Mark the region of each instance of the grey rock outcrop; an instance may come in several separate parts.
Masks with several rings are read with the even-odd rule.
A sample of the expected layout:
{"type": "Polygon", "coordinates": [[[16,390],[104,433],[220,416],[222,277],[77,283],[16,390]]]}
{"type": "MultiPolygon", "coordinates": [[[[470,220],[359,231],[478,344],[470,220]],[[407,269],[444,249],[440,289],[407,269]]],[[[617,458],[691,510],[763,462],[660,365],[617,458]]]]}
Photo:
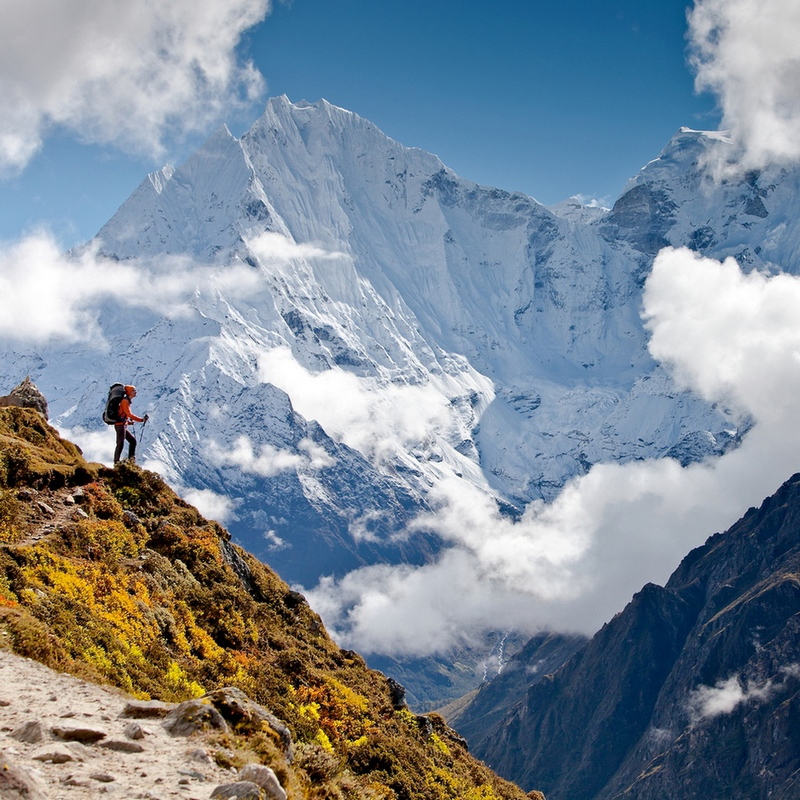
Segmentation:
{"type": "Polygon", "coordinates": [[[48,417],[48,405],[44,396],[30,379],[28,375],[22,382],[11,391],[8,395],[0,396],[0,407],[5,406],[15,406],[36,409],[47,421],[48,417]]]}
{"type": "Polygon", "coordinates": [[[240,772],[238,777],[242,781],[249,781],[261,787],[265,796],[270,800],[286,800],[287,794],[281,785],[274,771],[269,767],[263,765],[253,764],[247,764],[240,772]]]}
{"type": "Polygon", "coordinates": [[[257,784],[247,781],[238,781],[230,784],[224,784],[216,787],[211,794],[211,798],[219,798],[223,800],[233,799],[238,800],[263,800],[261,789],[257,784]]]}
{"type": "Polygon", "coordinates": [[[279,738],[285,756],[291,763],[292,743],[291,733],[286,725],[274,715],[262,706],[254,702],[242,691],[234,687],[225,687],[206,694],[203,699],[210,701],[228,723],[236,730],[253,732],[262,730],[264,725],[272,729],[279,738]]]}

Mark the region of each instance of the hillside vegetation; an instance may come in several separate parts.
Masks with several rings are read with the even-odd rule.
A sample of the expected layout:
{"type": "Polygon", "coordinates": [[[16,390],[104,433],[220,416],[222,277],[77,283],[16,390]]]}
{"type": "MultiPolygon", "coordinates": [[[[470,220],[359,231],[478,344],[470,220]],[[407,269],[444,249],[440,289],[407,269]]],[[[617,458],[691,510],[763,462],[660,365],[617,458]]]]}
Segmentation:
{"type": "Polygon", "coordinates": [[[124,462],[113,470],[85,462],[78,448],[58,436],[34,409],[0,407],[0,645],[56,668],[96,682],[117,686],[138,698],[183,701],[228,686],[237,687],[287,725],[292,741],[290,750],[272,726],[249,721],[219,736],[217,756],[237,766],[254,759],[273,767],[290,798],[459,798],[463,800],[498,800],[526,797],[517,787],[502,780],[468,754],[465,743],[436,715],[416,716],[403,704],[401,687],[367,666],[358,654],[337,647],[301,594],[291,590],[274,572],[231,542],[227,531],[176,496],[157,475],[124,462]]]}

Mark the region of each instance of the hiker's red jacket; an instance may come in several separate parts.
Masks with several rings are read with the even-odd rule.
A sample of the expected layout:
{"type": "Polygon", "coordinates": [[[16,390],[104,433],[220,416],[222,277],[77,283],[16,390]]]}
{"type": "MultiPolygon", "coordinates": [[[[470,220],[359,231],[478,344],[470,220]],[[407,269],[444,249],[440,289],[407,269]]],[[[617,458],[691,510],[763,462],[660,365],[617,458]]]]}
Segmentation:
{"type": "Polygon", "coordinates": [[[144,422],[144,419],[135,415],[131,410],[129,398],[127,396],[122,398],[119,405],[119,414],[118,416],[119,420],[117,424],[124,424],[130,421],[137,422],[144,422]]]}

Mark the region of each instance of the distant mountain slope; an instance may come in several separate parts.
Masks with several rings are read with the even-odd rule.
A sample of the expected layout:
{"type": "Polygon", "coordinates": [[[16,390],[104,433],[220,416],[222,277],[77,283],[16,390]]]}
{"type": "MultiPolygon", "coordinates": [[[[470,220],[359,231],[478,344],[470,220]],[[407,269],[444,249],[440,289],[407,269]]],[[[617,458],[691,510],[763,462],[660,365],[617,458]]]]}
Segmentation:
{"type": "Polygon", "coordinates": [[[473,749],[481,751],[490,746],[486,739],[496,735],[496,726],[503,723],[506,716],[520,701],[530,686],[549,677],[568,661],[588,640],[586,636],[554,634],[545,632],[534,636],[504,664],[501,673],[484,682],[472,696],[463,698],[439,710],[442,714],[468,741],[473,749]]]}
{"type": "Polygon", "coordinates": [[[232,543],[227,532],[178,498],[157,475],[123,463],[113,471],[84,461],[75,445],[60,438],[34,409],[0,407],[0,644],[55,668],[118,687],[141,698],[178,702],[203,696],[203,702],[188,709],[182,724],[213,728],[212,755],[225,768],[257,760],[274,768],[290,798],[357,798],[523,800],[524,794],[469,756],[463,741],[436,716],[415,716],[404,705],[401,688],[380,673],[367,669],[359,654],[338,648],[302,595],[291,590],[274,572],[232,543]]]}
{"type": "MultiPolygon", "coordinates": [[[[516,704],[498,720],[485,705],[493,690],[491,684],[480,691],[469,709],[461,713],[461,732],[480,730],[469,738],[475,753],[505,776],[527,787],[535,783],[550,800],[653,800],[666,797],[756,800],[797,798],[800,791],[800,571],[800,475],[795,475],[758,509],[752,509],[725,534],[717,534],[687,556],[664,587],[648,585],[560,669],[516,692],[516,704]],[[480,729],[481,717],[490,723],[480,729]]],[[[507,707],[514,699],[506,694],[499,699],[507,707]]]]}

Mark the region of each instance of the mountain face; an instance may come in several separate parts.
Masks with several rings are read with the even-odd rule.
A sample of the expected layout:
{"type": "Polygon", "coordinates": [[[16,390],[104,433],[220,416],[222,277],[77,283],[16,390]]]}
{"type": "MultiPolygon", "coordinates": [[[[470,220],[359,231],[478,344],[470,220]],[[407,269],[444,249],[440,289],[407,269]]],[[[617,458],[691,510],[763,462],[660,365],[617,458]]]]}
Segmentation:
{"type": "Polygon", "coordinates": [[[568,479],[603,461],[673,456],[684,464],[722,453],[736,444],[748,424],[680,389],[650,357],[640,314],[642,285],[660,245],[686,245],[712,256],[735,254],[745,265],[798,270],[794,198],[799,173],[775,170],[713,185],[701,160],[720,135],[683,130],[630,183],[611,211],[598,211],[567,202],[551,210],[523,195],[477,185],[455,175],[434,156],[393,142],[369,122],[323,101],[312,105],[274,97],[251,129],[238,140],[223,128],[181,166],[149,175],[83,252],[101,259],[110,277],[127,266],[147,272],[148,281],[130,285],[131,303],[107,300],[97,321],[105,341],[98,346],[0,344],[0,378],[12,386],[28,374],[46,391],[53,421],[87,447],[100,435],[113,438],[98,422],[109,383],[119,380],[139,386],[139,410],[151,414],[140,455],[182,490],[223,502],[233,534],[290,581],[311,587],[319,578],[377,562],[424,563],[446,544],[409,523],[430,507],[437,486],[454,477],[496,497],[503,512],[514,515],[532,500],[553,498],[568,479]],[[178,283],[192,288],[170,307],[168,291],[178,283]]]}
{"type": "Polygon", "coordinates": [[[467,740],[475,751],[483,752],[491,746],[487,739],[495,735],[498,727],[526,693],[530,686],[542,680],[546,680],[588,642],[588,638],[580,635],[555,634],[544,632],[535,635],[506,661],[496,676],[487,676],[481,686],[441,709],[442,714],[467,740]]]}
{"type": "MultiPolygon", "coordinates": [[[[800,743],[800,475],[795,475],[759,508],[751,510],[725,534],[717,534],[687,556],[664,587],[648,585],[588,643],[552,673],[529,678],[527,684],[487,685],[455,719],[457,729],[468,736],[473,751],[501,774],[525,787],[535,783],[550,800],[589,800],[723,797],[744,800],[797,797],[800,743]]],[[[531,666],[540,642],[533,641],[534,653],[524,662],[531,666]]]]}

